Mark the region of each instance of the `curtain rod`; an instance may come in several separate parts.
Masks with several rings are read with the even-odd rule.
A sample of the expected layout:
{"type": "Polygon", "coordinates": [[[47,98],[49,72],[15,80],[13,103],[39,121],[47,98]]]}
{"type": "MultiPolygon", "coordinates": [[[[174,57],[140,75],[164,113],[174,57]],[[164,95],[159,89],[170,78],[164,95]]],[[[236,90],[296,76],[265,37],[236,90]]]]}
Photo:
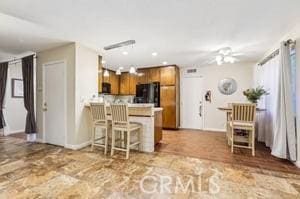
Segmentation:
{"type": "MultiPolygon", "coordinates": [[[[260,62],[257,64],[260,66],[264,65],[266,63],[270,60],[277,56],[277,54],[278,56],[280,51],[281,50],[277,49],[276,50],[271,53],[271,54],[266,57],[260,62]]],[[[286,45],[295,45],[296,43],[297,42],[291,39],[290,39],[286,41],[285,44],[286,45]]]]}
{"type": "MultiPolygon", "coordinates": [[[[7,63],[12,64],[20,62],[22,59],[23,58],[29,56],[30,56],[32,55],[29,55],[25,56],[21,58],[16,58],[6,61],[4,61],[0,62],[0,63],[4,63],[9,62],[7,63]],[[12,62],[14,63],[11,63],[12,62]]],[[[37,58],[36,54],[31,54],[35,56],[32,58],[36,59],[37,59],[37,58]]]]}

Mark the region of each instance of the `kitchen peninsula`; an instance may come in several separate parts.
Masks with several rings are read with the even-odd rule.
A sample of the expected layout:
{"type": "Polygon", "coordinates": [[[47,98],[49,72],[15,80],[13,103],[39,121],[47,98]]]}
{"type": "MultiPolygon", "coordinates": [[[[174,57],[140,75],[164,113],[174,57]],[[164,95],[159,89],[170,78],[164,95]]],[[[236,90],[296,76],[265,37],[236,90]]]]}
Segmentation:
{"type": "MultiPolygon", "coordinates": [[[[159,143],[162,138],[162,108],[157,108],[152,104],[128,104],[128,106],[129,118],[131,122],[137,122],[142,124],[143,126],[142,130],[141,143],[141,150],[144,152],[154,152],[156,143],[159,143]]],[[[110,118],[111,110],[110,112],[110,107],[109,104],[106,108],[108,117],[110,118]]],[[[86,108],[90,107],[89,103],[86,103],[86,108]]]]}

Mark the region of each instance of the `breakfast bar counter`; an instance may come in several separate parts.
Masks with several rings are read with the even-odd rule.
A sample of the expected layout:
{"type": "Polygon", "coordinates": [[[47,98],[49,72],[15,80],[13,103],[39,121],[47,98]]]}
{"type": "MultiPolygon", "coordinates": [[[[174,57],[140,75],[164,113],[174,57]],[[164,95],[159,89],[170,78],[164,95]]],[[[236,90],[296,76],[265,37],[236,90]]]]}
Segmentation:
{"type": "MultiPolygon", "coordinates": [[[[159,143],[162,138],[162,108],[157,108],[152,104],[128,104],[129,120],[132,122],[137,122],[141,124],[142,124],[143,128],[142,127],[141,146],[141,150],[144,152],[154,152],[156,143],[159,143]]],[[[110,113],[110,107],[109,105],[106,107],[108,118],[110,118],[111,111],[110,113]]],[[[89,109],[90,105],[88,102],[85,106],[89,109]]]]}

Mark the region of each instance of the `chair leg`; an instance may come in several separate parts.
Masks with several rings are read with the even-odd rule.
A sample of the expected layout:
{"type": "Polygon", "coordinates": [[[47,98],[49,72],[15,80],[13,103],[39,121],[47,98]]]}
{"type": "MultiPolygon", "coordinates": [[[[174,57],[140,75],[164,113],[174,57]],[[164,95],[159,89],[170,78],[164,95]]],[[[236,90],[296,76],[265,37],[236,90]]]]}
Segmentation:
{"type": "Polygon", "coordinates": [[[233,153],[234,147],[233,149],[234,145],[234,129],[232,126],[231,131],[231,153],[233,153]]]}
{"type": "Polygon", "coordinates": [[[142,143],[141,139],[142,135],[141,136],[142,132],[142,128],[140,128],[140,130],[139,128],[137,132],[138,134],[138,139],[139,143],[138,146],[138,150],[141,151],[142,149],[142,144],[140,143],[142,143]]]}
{"type": "Polygon", "coordinates": [[[94,148],[95,138],[96,131],[96,127],[93,127],[92,134],[92,138],[91,149],[93,152],[94,148]]]}
{"type": "Polygon", "coordinates": [[[121,147],[124,148],[125,146],[125,139],[124,135],[125,137],[124,131],[121,131],[121,138],[120,139],[121,143],[121,147]]]}
{"type": "Polygon", "coordinates": [[[251,133],[252,131],[252,156],[255,156],[255,129],[252,129],[251,133]]]}
{"type": "Polygon", "coordinates": [[[115,138],[115,131],[112,127],[112,138],[111,151],[111,156],[115,155],[114,154],[115,138]]]}
{"type": "Polygon", "coordinates": [[[127,144],[126,149],[126,159],[129,159],[130,145],[130,131],[127,131],[127,142],[126,146],[127,144]]]}
{"type": "Polygon", "coordinates": [[[107,128],[103,130],[105,130],[105,139],[104,139],[105,141],[104,146],[105,144],[104,153],[105,154],[107,154],[108,142],[108,129],[107,128]]]}

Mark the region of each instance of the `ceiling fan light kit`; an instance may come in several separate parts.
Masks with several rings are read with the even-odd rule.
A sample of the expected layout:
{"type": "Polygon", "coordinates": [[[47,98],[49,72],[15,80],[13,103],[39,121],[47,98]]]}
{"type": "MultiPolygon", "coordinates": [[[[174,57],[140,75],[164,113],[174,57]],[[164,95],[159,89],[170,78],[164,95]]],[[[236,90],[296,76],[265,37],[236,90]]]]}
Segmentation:
{"type": "Polygon", "coordinates": [[[233,63],[231,64],[235,63],[236,59],[236,58],[233,57],[231,48],[229,47],[225,47],[227,48],[224,48],[220,50],[219,49],[219,54],[217,55],[215,59],[218,65],[222,65],[224,63],[233,63]]]}

